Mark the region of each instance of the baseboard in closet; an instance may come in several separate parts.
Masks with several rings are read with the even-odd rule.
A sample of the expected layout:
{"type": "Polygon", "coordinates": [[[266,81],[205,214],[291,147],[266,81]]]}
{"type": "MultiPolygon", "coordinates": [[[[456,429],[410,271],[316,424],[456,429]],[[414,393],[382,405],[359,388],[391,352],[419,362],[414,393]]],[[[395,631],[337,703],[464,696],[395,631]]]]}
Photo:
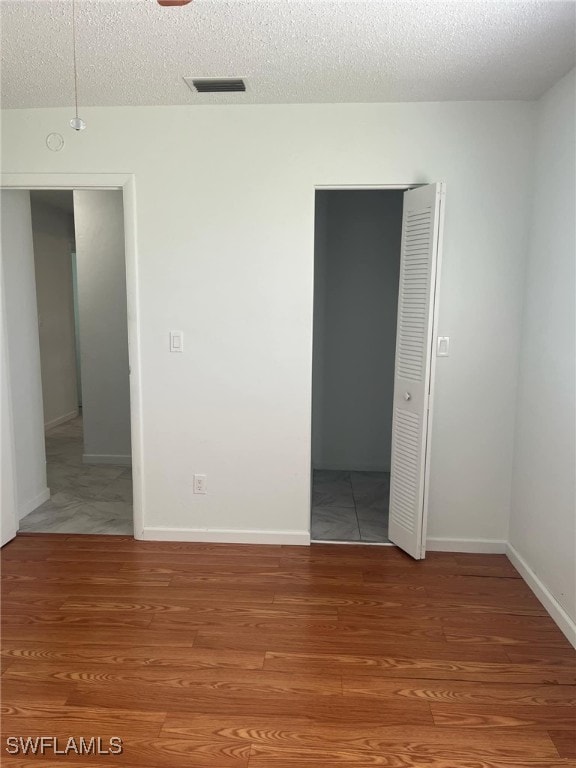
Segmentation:
{"type": "Polygon", "coordinates": [[[46,432],[58,426],[74,419],[78,417],[79,413],[79,409],[77,408],[70,412],[45,423],[44,428],[46,432]]]}

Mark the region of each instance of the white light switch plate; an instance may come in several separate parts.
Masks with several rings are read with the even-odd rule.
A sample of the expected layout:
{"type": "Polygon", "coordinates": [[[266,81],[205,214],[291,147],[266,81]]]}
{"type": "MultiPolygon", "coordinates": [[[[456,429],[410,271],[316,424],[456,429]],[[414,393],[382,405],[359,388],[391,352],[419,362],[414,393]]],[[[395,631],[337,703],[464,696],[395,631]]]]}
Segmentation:
{"type": "Polygon", "coordinates": [[[170,339],[170,352],[183,352],[183,331],[170,331],[169,337],[170,339]]]}
{"type": "Polygon", "coordinates": [[[439,336],[437,339],[437,357],[445,356],[449,356],[450,337],[446,336],[439,336]]]}

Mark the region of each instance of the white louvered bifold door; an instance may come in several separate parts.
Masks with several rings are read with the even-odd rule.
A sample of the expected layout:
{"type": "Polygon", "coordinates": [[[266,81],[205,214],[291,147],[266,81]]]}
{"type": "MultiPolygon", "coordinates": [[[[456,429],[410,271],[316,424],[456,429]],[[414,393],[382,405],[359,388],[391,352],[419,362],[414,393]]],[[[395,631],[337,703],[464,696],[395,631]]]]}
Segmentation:
{"type": "Polygon", "coordinates": [[[428,433],[428,413],[431,382],[433,324],[441,230],[443,184],[433,184],[406,191],[404,198],[395,369],[392,442],[389,530],[389,539],[416,559],[424,558],[425,546],[424,534],[426,518],[426,448],[428,433]]]}

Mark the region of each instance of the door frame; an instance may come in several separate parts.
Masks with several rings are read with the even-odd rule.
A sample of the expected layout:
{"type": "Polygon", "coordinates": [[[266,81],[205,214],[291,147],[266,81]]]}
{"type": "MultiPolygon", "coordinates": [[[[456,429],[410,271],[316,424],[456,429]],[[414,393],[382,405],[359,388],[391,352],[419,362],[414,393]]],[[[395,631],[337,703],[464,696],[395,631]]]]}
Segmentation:
{"type": "MultiPolygon", "coordinates": [[[[136,223],[136,191],[134,173],[40,173],[0,173],[0,189],[25,190],[121,190],[123,196],[126,284],[128,327],[128,349],[130,377],[131,450],[132,458],[133,508],[133,534],[135,539],[143,539],[144,525],[144,497],[142,465],[143,451],[142,439],[141,390],[140,321],[138,295],[138,269],[136,223]]],[[[19,520],[15,520],[17,531],[19,526],[19,520]]]]}
{"type": "MultiPolygon", "coordinates": [[[[435,347],[438,330],[438,312],[441,260],[437,265],[435,290],[433,300],[433,319],[431,361],[428,418],[427,436],[425,453],[424,480],[424,507],[428,508],[430,467],[430,451],[435,385],[436,358],[435,347]]],[[[314,298],[315,233],[315,218],[314,209],[317,191],[385,191],[400,190],[404,191],[428,185],[435,182],[425,181],[408,183],[384,184],[318,184],[314,186],[312,203],[313,209],[312,223],[313,263],[313,287],[312,294],[314,298]]],[[[311,532],[313,480],[313,470],[310,452],[310,472],[309,485],[310,507],[310,536],[311,532]]],[[[359,544],[370,546],[397,546],[391,542],[336,542],[350,545],[359,544]]],[[[312,442],[312,385],[310,391],[310,451],[312,442]]],[[[314,313],[312,313],[311,356],[311,371],[313,366],[314,313]]],[[[422,532],[423,549],[425,548],[427,527],[427,515],[423,521],[422,532]]],[[[443,217],[442,217],[438,246],[442,247],[443,227],[443,217]]]]}

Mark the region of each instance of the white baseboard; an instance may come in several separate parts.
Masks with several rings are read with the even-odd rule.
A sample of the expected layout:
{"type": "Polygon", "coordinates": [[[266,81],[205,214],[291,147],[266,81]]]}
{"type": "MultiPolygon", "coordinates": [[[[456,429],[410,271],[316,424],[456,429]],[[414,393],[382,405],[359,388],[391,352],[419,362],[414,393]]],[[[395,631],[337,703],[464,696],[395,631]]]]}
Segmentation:
{"type": "Polygon", "coordinates": [[[310,533],[306,531],[291,530],[283,531],[249,530],[219,529],[196,529],[174,528],[144,527],[142,539],[154,541],[197,542],[224,543],[251,544],[305,545],[310,545],[310,533]]]}
{"type": "Polygon", "coordinates": [[[311,544],[333,545],[344,546],[380,547],[394,547],[398,546],[389,541],[383,542],[377,542],[357,540],[351,541],[328,540],[316,539],[311,539],[311,544]]]}
{"type": "Polygon", "coordinates": [[[531,589],[571,644],[576,648],[576,622],[570,617],[562,606],[521,555],[509,542],[506,548],[506,554],[508,558],[521,575],[531,589]]]}
{"type": "Polygon", "coordinates": [[[506,554],[506,542],[502,540],[482,539],[458,539],[436,538],[428,538],[426,544],[426,549],[430,551],[439,551],[469,553],[498,554],[506,554]]]}
{"type": "Polygon", "coordinates": [[[83,463],[90,464],[107,464],[127,466],[131,466],[132,462],[132,458],[131,455],[91,454],[83,454],[83,463]]]}
{"type": "Polygon", "coordinates": [[[47,487],[34,497],[21,504],[18,511],[20,520],[38,507],[50,498],[50,489],[47,487]]]}
{"type": "Polygon", "coordinates": [[[76,409],[55,419],[45,422],[44,427],[45,431],[48,431],[53,428],[74,419],[78,416],[79,412],[78,407],[76,409]]]}

